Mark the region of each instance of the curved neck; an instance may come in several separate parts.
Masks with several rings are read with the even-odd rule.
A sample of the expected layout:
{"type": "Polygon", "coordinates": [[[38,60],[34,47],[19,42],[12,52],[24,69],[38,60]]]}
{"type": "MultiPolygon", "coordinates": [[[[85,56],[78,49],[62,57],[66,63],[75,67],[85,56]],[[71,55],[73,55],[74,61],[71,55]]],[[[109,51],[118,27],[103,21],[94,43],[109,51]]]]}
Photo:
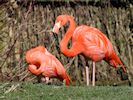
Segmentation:
{"type": "Polygon", "coordinates": [[[60,45],[61,53],[62,51],[65,55],[67,53],[65,52],[70,53],[70,49],[67,48],[68,43],[71,38],[76,27],[75,23],[72,17],[68,17],[68,21],[70,25],[66,33],[65,34],[63,39],[61,40],[60,45]]]}

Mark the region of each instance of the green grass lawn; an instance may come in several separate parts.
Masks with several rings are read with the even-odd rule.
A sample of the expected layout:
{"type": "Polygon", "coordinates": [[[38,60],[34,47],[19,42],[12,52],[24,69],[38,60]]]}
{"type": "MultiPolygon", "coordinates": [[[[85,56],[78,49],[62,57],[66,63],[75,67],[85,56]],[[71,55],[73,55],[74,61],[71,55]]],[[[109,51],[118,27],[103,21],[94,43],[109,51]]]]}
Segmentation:
{"type": "Polygon", "coordinates": [[[42,84],[24,83],[1,83],[0,86],[0,100],[133,100],[133,87],[123,86],[114,86],[116,87],[110,86],[98,86],[94,87],[90,86],[89,87],[85,86],[73,86],[67,87],[63,86],[47,85],[42,84]]]}

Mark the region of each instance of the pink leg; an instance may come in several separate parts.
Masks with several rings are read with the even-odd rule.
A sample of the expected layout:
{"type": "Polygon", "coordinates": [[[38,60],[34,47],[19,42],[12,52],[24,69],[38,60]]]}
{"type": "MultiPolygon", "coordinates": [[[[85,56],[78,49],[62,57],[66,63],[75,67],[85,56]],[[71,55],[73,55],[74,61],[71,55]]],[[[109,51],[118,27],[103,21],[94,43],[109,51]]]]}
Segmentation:
{"type": "Polygon", "coordinates": [[[45,77],[46,83],[47,85],[49,82],[49,77],[45,77]]]}
{"type": "Polygon", "coordinates": [[[92,68],[93,66],[92,78],[92,86],[95,86],[95,62],[93,60],[93,64],[92,68]]]}
{"type": "Polygon", "coordinates": [[[86,74],[87,86],[89,86],[89,70],[87,65],[86,67],[86,74]]]}

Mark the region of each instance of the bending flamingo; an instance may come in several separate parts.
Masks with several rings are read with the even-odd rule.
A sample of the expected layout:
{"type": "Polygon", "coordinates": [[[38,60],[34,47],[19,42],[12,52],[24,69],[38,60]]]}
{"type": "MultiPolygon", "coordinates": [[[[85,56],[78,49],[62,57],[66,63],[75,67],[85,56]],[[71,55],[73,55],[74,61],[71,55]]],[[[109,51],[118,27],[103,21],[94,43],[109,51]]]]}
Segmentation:
{"type": "MultiPolygon", "coordinates": [[[[84,25],[83,25],[76,27],[75,21],[74,21],[73,17],[72,17],[68,15],[59,15],[56,19],[55,24],[53,28],[53,32],[58,34],[59,29],[63,26],[68,22],[70,24],[68,29],[64,37],[61,41],[60,44],[60,48],[61,52],[65,54],[67,56],[76,56],[76,55],[81,53],[85,55],[86,57],[90,58],[93,62],[93,77],[92,81],[93,87],[95,84],[95,62],[99,61],[104,60],[111,65],[116,68],[118,66],[116,65],[121,65],[122,68],[125,73],[126,71],[126,70],[124,66],[117,55],[116,54],[111,43],[107,37],[99,30],[96,28],[84,25]],[[72,38],[72,46],[69,50],[67,47],[68,43],[71,38],[72,38]]],[[[87,85],[89,85],[89,81],[87,78],[87,85]]],[[[85,71],[88,73],[88,70],[85,71]]]]}
{"type": "Polygon", "coordinates": [[[47,49],[43,46],[38,46],[36,47],[31,49],[26,52],[26,60],[28,64],[29,62],[29,64],[28,68],[30,72],[36,75],[40,75],[41,74],[48,79],[52,77],[58,78],[59,79],[63,81],[64,79],[66,83],[66,85],[68,85],[73,82],[71,80],[70,78],[62,64],[61,64],[57,58],[47,51],[47,49]]]}

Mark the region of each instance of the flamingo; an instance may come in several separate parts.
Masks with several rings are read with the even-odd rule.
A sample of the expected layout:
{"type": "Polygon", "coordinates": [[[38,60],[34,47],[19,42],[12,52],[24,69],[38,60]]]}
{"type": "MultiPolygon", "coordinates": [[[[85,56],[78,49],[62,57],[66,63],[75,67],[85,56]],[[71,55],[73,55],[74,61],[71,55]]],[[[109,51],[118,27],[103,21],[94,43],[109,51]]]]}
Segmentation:
{"type": "MultiPolygon", "coordinates": [[[[63,38],[60,43],[60,49],[63,54],[70,57],[75,56],[82,53],[85,57],[90,58],[93,62],[92,68],[93,66],[92,73],[92,86],[95,86],[95,63],[99,61],[104,60],[112,66],[116,68],[118,66],[116,65],[121,65],[122,68],[125,73],[126,71],[126,70],[123,64],[120,60],[118,56],[116,54],[113,48],[113,46],[107,37],[98,29],[97,28],[85,25],[81,25],[77,27],[73,17],[68,15],[59,15],[56,19],[55,24],[53,28],[52,32],[58,34],[60,28],[64,26],[67,22],[69,23],[69,27],[63,38]],[[67,48],[68,43],[71,38],[72,38],[72,45],[70,49],[67,48]]],[[[87,85],[89,85],[89,75],[86,75],[87,79],[87,85]]],[[[86,66],[86,74],[88,74],[88,70],[86,66]]]]}
{"type": "Polygon", "coordinates": [[[53,55],[49,52],[47,50],[45,47],[40,45],[41,46],[38,46],[27,51],[26,54],[26,60],[29,65],[28,68],[30,72],[36,75],[38,75],[42,74],[46,79],[46,81],[50,78],[57,78],[63,81],[65,81],[65,82],[67,86],[71,83],[72,83],[72,81],[68,74],[67,73],[65,69],[58,59],[53,55]]]}

